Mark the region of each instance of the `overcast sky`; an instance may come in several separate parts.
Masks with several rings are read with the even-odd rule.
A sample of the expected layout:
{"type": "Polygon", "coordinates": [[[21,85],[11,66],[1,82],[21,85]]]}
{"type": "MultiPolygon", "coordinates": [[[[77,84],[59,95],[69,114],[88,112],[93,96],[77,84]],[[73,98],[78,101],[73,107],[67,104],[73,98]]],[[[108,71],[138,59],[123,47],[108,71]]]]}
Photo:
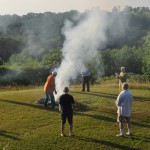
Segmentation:
{"type": "Polygon", "coordinates": [[[114,6],[120,6],[122,10],[126,5],[134,7],[141,7],[145,6],[150,8],[150,0],[0,0],[0,15],[11,14],[23,15],[28,13],[30,12],[37,13],[41,13],[49,11],[58,13],[59,12],[64,12],[72,10],[77,10],[82,12],[93,7],[99,7],[103,10],[106,10],[111,11],[114,6]]]}

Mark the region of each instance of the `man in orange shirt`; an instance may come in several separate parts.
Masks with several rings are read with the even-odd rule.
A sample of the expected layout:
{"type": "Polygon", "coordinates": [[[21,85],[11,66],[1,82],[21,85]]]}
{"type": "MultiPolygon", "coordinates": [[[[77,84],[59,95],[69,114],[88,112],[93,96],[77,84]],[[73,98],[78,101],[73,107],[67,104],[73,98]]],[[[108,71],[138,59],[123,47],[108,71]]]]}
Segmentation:
{"type": "Polygon", "coordinates": [[[55,71],[53,71],[51,75],[49,75],[45,84],[44,87],[45,97],[46,95],[45,99],[44,106],[46,109],[47,107],[48,100],[51,100],[51,108],[55,108],[55,99],[53,94],[54,90],[56,95],[57,93],[57,92],[55,88],[55,77],[57,76],[57,72],[55,71]]]}

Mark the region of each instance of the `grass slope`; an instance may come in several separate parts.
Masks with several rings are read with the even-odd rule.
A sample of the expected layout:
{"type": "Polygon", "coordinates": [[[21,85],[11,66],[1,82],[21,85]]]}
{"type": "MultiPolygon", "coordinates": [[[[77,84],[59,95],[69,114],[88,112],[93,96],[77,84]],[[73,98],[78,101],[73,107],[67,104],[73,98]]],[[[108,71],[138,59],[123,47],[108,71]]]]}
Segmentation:
{"type": "Polygon", "coordinates": [[[132,115],[132,124],[133,136],[126,136],[123,138],[118,138],[114,136],[119,133],[118,124],[116,121],[116,110],[115,101],[118,94],[118,88],[117,84],[103,84],[101,85],[96,85],[91,87],[91,92],[82,93],[80,85],[76,86],[72,86],[70,92],[74,97],[77,103],[75,110],[74,119],[74,132],[75,136],[71,138],[68,137],[69,129],[68,123],[67,122],[65,131],[67,136],[65,137],[60,137],[60,114],[57,106],[55,111],[49,110],[44,110],[41,105],[36,104],[35,101],[39,98],[43,97],[44,93],[42,87],[38,88],[23,90],[12,90],[6,91],[4,90],[0,91],[0,150],[61,150],[101,150],[118,149],[148,150],[150,146],[150,114],[150,94],[148,89],[143,89],[141,90],[133,87],[130,89],[134,96],[133,108],[132,115]]]}

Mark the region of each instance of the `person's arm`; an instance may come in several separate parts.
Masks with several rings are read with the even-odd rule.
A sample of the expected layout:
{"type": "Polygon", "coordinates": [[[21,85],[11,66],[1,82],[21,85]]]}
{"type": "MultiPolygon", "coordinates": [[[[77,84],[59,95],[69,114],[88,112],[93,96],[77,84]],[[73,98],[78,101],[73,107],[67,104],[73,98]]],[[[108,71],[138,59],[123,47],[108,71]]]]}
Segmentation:
{"type": "Polygon", "coordinates": [[[62,109],[62,101],[60,96],[59,103],[59,110],[61,113],[62,109]]]}
{"type": "Polygon", "coordinates": [[[72,98],[72,107],[73,111],[75,107],[75,102],[73,96],[72,98]]]}
{"type": "Polygon", "coordinates": [[[122,102],[121,98],[121,94],[119,94],[115,103],[117,107],[120,107],[121,105],[121,100],[122,102]]]}
{"type": "Polygon", "coordinates": [[[124,77],[122,75],[118,75],[117,77],[118,79],[122,79],[124,77]]]}
{"type": "Polygon", "coordinates": [[[57,93],[55,83],[55,78],[54,80],[54,91],[56,95],[57,93]]]}
{"type": "Polygon", "coordinates": [[[116,102],[115,100],[115,104],[118,108],[118,96],[116,102]]]}
{"type": "Polygon", "coordinates": [[[55,91],[55,94],[57,94],[56,88],[54,91],[55,91]]]}
{"type": "Polygon", "coordinates": [[[75,101],[72,105],[72,109],[74,110],[75,106],[75,101]]]}

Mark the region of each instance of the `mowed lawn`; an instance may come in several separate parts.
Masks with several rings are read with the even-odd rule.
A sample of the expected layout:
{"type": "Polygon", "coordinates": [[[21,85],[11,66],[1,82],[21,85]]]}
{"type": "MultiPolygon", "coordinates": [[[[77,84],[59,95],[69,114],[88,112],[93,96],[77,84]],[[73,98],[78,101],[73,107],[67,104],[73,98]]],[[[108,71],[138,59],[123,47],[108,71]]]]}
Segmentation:
{"type": "MultiPolygon", "coordinates": [[[[132,113],[132,126],[133,136],[126,136],[123,138],[119,138],[115,135],[119,133],[118,123],[116,121],[116,110],[115,101],[118,94],[118,85],[114,83],[114,84],[107,83],[105,84],[91,86],[91,91],[82,93],[81,90],[81,85],[75,85],[70,87],[70,92],[74,97],[77,103],[75,108],[74,117],[74,137],[69,137],[69,127],[67,122],[65,130],[66,137],[60,137],[60,114],[57,106],[55,110],[53,111],[49,109],[47,110],[43,109],[42,105],[36,103],[36,100],[44,96],[43,87],[38,87],[29,89],[13,90],[0,90],[0,150],[109,150],[116,149],[120,150],[124,149],[129,150],[146,150],[150,149],[150,90],[147,88],[143,88],[143,85],[133,86],[130,89],[134,96],[133,106],[132,113]]],[[[126,131],[126,125],[125,128],[126,131]]]]}

